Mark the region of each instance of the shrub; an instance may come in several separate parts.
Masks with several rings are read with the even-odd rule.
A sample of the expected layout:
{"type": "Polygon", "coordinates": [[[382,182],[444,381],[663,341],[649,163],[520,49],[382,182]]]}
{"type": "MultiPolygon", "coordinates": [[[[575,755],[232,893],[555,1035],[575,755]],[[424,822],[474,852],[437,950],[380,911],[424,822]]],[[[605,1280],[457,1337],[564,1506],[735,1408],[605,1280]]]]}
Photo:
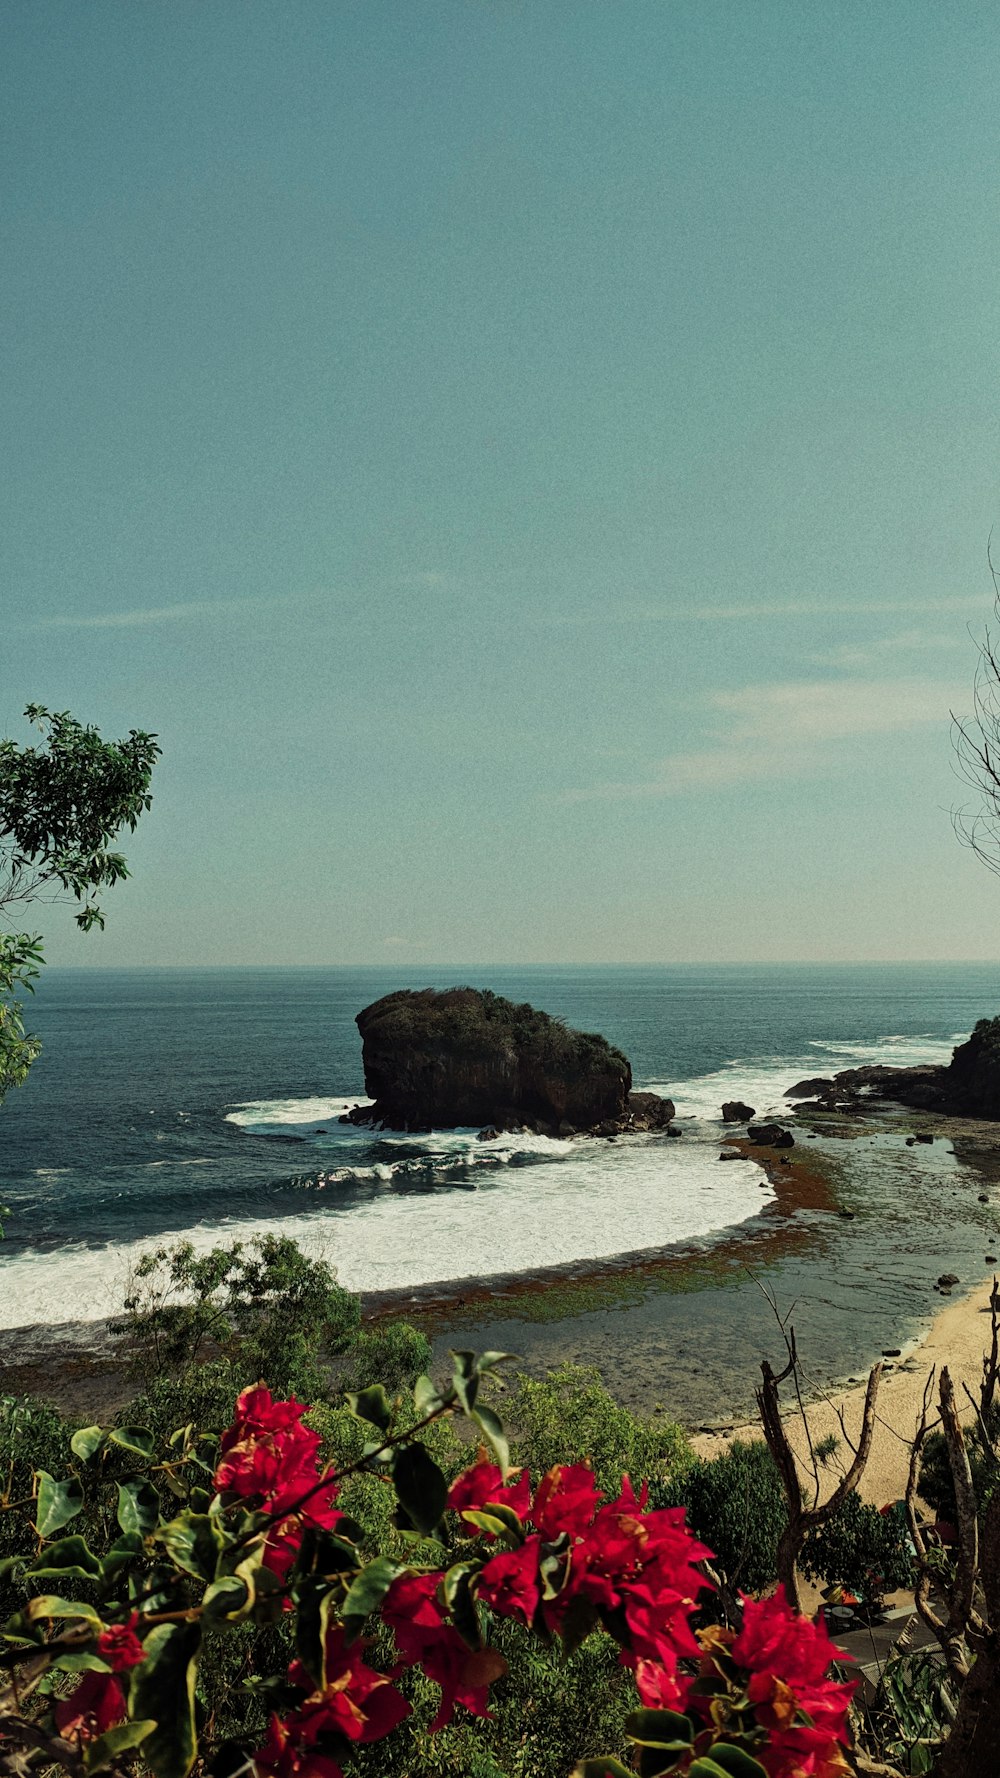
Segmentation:
{"type": "Polygon", "coordinates": [[[787,1519],[784,1495],[777,1469],[764,1441],[736,1441],[715,1459],[696,1462],[683,1473],[670,1492],[669,1499],[686,1507],[688,1521],[695,1533],[711,1547],[731,1586],[756,1593],[772,1586],[775,1577],[777,1544],[787,1519]]]}
{"type": "Polygon", "coordinates": [[[614,1489],[623,1473],[629,1475],[635,1485],[648,1479],[655,1499],[668,1480],[686,1470],[695,1459],[684,1430],[665,1416],[639,1417],[611,1397],[596,1368],[565,1364],[536,1379],[522,1373],[515,1377],[504,1414],[512,1429],[511,1438],[515,1460],[539,1476],[557,1463],[591,1462],[600,1488],[614,1489]]]}
{"type": "Polygon", "coordinates": [[[352,1340],[360,1324],[360,1300],[339,1286],[327,1262],[307,1257],[292,1239],[267,1235],[198,1255],[189,1241],[147,1252],[137,1263],[122,1317],[111,1323],[111,1331],[124,1339],[134,1374],[147,1384],[164,1375],[189,1373],[210,1353],[220,1351],[231,1360],[244,1383],[264,1378],[272,1388],[311,1397],[323,1392],[325,1378],[318,1360],[323,1350],[339,1352],[352,1340]]]}
{"type": "Polygon", "coordinates": [[[850,1492],[830,1519],[810,1532],[802,1551],[802,1566],[808,1577],[843,1587],[870,1602],[880,1602],[886,1593],[905,1587],[912,1577],[912,1550],[902,1514],[891,1508],[884,1513],[860,1500],[855,1492],[850,1492]]]}
{"type": "Polygon", "coordinates": [[[427,1370],[431,1361],[431,1346],[425,1335],[407,1322],[386,1322],[367,1328],[362,1327],[352,1334],[336,1370],[338,1387],[348,1391],[363,1388],[372,1376],[378,1376],[388,1390],[412,1385],[418,1376],[427,1370]]]}

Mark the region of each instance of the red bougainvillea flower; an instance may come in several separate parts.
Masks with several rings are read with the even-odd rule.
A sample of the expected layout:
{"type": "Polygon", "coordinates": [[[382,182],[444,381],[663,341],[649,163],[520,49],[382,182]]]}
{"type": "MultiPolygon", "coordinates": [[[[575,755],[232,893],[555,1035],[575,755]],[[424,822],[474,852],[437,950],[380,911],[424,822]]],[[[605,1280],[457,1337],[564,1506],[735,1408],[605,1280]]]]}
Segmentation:
{"type": "Polygon", "coordinates": [[[541,1597],[540,1561],[541,1553],[540,1539],[532,1536],[520,1548],[502,1552],[488,1561],[480,1573],[476,1596],[499,1615],[521,1619],[528,1627],[533,1623],[541,1597]]]}
{"type": "Polygon", "coordinates": [[[579,1537],[590,1527],[602,1498],[598,1490],[593,1472],[587,1465],[555,1465],[542,1478],[534,1494],[530,1516],[532,1522],[545,1539],[550,1541],[565,1533],[571,1538],[579,1537]]]}
{"type": "Polygon", "coordinates": [[[276,1715],[272,1715],[266,1739],[254,1756],[254,1768],[257,1773],[275,1778],[344,1778],[341,1766],[314,1748],[300,1741],[294,1726],[284,1722],[276,1715]]]}
{"type": "Polygon", "coordinates": [[[302,1419],[308,1408],[295,1400],[275,1401],[263,1384],[243,1391],[238,1399],[233,1422],[220,1442],[220,1458],[214,1482],[219,1492],[245,1498],[263,1497],[301,1476],[305,1489],[317,1476],[316,1458],[321,1444],[319,1435],[302,1425],[302,1419]]]}
{"type": "Polygon", "coordinates": [[[743,1626],[732,1644],[731,1655],[737,1663],[753,1672],[777,1674],[789,1684],[814,1684],[824,1679],[833,1661],[844,1658],[831,1640],[823,1622],[800,1618],[788,1603],[783,1586],[779,1585],[773,1596],[761,1600],[743,1599],[743,1626]]]}
{"type": "Polygon", "coordinates": [[[530,1476],[526,1470],[511,1471],[505,1483],[501,1469],[482,1452],[476,1463],[458,1476],[449,1491],[447,1504],[452,1511],[485,1510],[490,1502],[498,1502],[510,1508],[523,1519],[528,1515],[531,1498],[530,1476]]]}
{"type": "Polygon", "coordinates": [[[284,1582],[300,1550],[304,1526],[331,1529],[343,1515],[333,1505],[338,1488],[332,1475],[316,1488],[321,1476],[317,1460],[321,1442],[319,1436],[301,1423],[307,1408],[293,1399],[276,1402],[264,1385],[244,1390],[237,1401],[234,1421],[221,1440],[215,1485],[221,1495],[243,1500],[249,1505],[274,1514],[289,1513],[272,1528],[265,1543],[264,1564],[284,1582]]]}
{"type": "Polygon", "coordinates": [[[347,1645],[344,1628],[338,1626],[326,1632],[326,1684],[316,1689],[311,1676],[301,1661],[293,1663],[288,1672],[289,1683],[308,1694],[285,1723],[294,1724],[300,1743],[313,1744],[323,1733],[338,1732],[351,1741],[365,1743],[383,1738],[410,1713],[410,1706],[386,1676],[364,1665],[364,1642],[347,1645]]]}
{"type": "Polygon", "coordinates": [[[138,1621],[138,1613],[133,1612],[128,1625],[114,1625],[106,1627],[97,1638],[96,1653],[108,1663],[113,1672],[121,1672],[142,1662],[145,1657],[143,1648],[136,1635],[133,1627],[138,1621]]]}
{"type": "Polygon", "coordinates": [[[395,1580],[386,1595],[382,1610],[383,1621],[392,1629],[402,1658],[408,1664],[418,1663],[429,1678],[442,1688],[441,1706],[430,1728],[434,1731],[450,1722],[457,1703],[479,1717],[488,1716],[489,1685],[506,1671],[506,1661],[492,1649],[471,1650],[445,1618],[437,1598],[440,1576],[404,1574],[395,1580]]]}
{"type": "Polygon", "coordinates": [[[124,1694],[115,1674],[88,1670],[69,1698],[61,1701],[56,1705],[54,1714],[56,1726],[63,1737],[80,1742],[92,1740],[126,1718],[126,1704],[124,1694]]]}
{"type": "MultiPolygon", "coordinates": [[[[685,1709],[690,1687],[693,1681],[678,1675],[676,1657],[670,1649],[664,1648],[661,1658],[655,1661],[645,1658],[635,1658],[635,1680],[641,1703],[648,1708],[685,1709]]],[[[623,1664],[632,1664],[624,1654],[623,1664]]]]}
{"type": "Polygon", "coordinates": [[[832,1661],[843,1658],[821,1622],[800,1618],[789,1605],[780,1585],[773,1597],[760,1601],[744,1600],[744,1624],[730,1646],[731,1657],[750,1673],[747,1691],[758,1723],[768,1731],[768,1744],[757,1755],[772,1778],[836,1778],[848,1769],[841,1748],[846,1744],[848,1710],[855,1687],[853,1682],[841,1683],[827,1677],[832,1661]]]}

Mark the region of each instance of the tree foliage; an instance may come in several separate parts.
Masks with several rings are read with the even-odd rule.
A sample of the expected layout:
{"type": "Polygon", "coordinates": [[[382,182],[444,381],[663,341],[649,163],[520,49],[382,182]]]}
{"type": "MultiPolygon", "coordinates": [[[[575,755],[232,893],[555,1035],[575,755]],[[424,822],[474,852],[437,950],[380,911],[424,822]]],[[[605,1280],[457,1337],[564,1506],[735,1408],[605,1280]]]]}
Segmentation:
{"type": "Polygon", "coordinates": [[[150,777],[160,750],[154,736],[134,730],[122,741],[105,741],[95,728],[83,725],[71,715],[33,704],[24,713],[43,735],[42,745],[22,748],[11,740],[0,741],[0,915],[9,929],[0,933],[0,1099],[23,1082],[40,1049],[38,1039],[25,1032],[20,994],[33,991],[43,959],[41,936],[15,930],[15,911],[42,899],[57,900],[65,896],[80,904],[75,919],[84,932],[104,924],[99,894],[129,875],[125,858],[110,846],[122,829],[134,830],[141,814],[151,806],[150,777]]]}

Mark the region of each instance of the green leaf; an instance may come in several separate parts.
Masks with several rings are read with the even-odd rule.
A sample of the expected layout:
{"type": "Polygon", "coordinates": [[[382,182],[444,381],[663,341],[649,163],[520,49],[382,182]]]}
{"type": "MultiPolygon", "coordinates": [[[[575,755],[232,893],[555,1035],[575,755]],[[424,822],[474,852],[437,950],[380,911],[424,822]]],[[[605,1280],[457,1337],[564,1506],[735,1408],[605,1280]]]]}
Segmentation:
{"type": "Polygon", "coordinates": [[[101,1561],[101,1577],[103,1585],[107,1588],[126,1567],[143,1553],[143,1537],[139,1532],[123,1534],[109,1549],[101,1561]]]}
{"type": "Polygon", "coordinates": [[[98,1631],[104,1627],[102,1620],[93,1606],[89,1604],[67,1600],[58,1595],[45,1594],[36,1596],[29,1601],[25,1609],[25,1615],[29,1620],[46,1619],[77,1619],[89,1623],[98,1631]]]}
{"type": "Polygon", "coordinates": [[[40,1538],[47,1539],[60,1529],[83,1509],[84,1497],[82,1486],[75,1476],[57,1482],[47,1471],[39,1470],[36,1474],[38,1485],[35,1528],[40,1538]]]}
{"type": "Polygon", "coordinates": [[[383,1554],[367,1564],[356,1576],[349,1588],[341,1606],[341,1614],[346,1623],[348,1641],[353,1641],[368,1616],[380,1607],[386,1594],[398,1575],[404,1571],[403,1566],[383,1554]]]}
{"type": "Polygon", "coordinates": [[[117,1521],[123,1533],[142,1536],[155,1529],[159,1521],[160,1503],[156,1489],[144,1478],[136,1477],[117,1484],[118,1496],[117,1521]]]}
{"type": "Polygon", "coordinates": [[[208,1626],[219,1628],[240,1622],[252,1611],[255,1601],[254,1589],[246,1580],[236,1575],[222,1577],[207,1588],[202,1598],[202,1611],[203,1623],[208,1626]]]}
{"type": "Polygon", "coordinates": [[[86,1463],[96,1454],[103,1443],[106,1435],[104,1429],[95,1425],[77,1429],[71,1438],[70,1446],[72,1453],[86,1463]]]}
{"type": "Polygon", "coordinates": [[[723,1741],[713,1745],[710,1754],[693,1763],[690,1769],[695,1778],[716,1778],[720,1772],[724,1778],[767,1778],[766,1770],[760,1763],[744,1750],[723,1741]]]}
{"type": "Polygon", "coordinates": [[[609,1757],[584,1759],[574,1770],[570,1778],[635,1778],[635,1774],[618,1759],[609,1757]]]}
{"type": "Polygon", "coordinates": [[[117,1762],[121,1755],[144,1744],[157,1725],[152,1719],[144,1720],[128,1720],[111,1728],[91,1742],[83,1744],[83,1761],[85,1773],[90,1773],[117,1762]]]}
{"type": "Polygon", "coordinates": [[[643,1708],[630,1713],[626,1718],[625,1731],[630,1739],[642,1745],[675,1750],[689,1747],[693,1741],[695,1732],[691,1720],[685,1715],[666,1709],[643,1708]]]}
{"type": "Polygon", "coordinates": [[[195,1724],[195,1680],[201,1636],[198,1624],[157,1625],[144,1640],[144,1664],[133,1669],[129,1705],[132,1721],[152,1720],[155,1725],[143,1739],[143,1761],[158,1778],[187,1778],[198,1754],[195,1724]]]}
{"type": "Polygon", "coordinates": [[[412,1443],[401,1448],[396,1454],[392,1470],[393,1481],[400,1504],[413,1525],[426,1535],[431,1535],[439,1524],[447,1503],[448,1487],[442,1472],[420,1443],[412,1443]]]}
{"type": "Polygon", "coordinates": [[[502,1540],[511,1547],[516,1548],[523,1544],[525,1536],[522,1526],[516,1515],[511,1509],[490,1503],[486,1509],[462,1509],[460,1517],[464,1520],[502,1540]]]}
{"type": "Polygon", "coordinates": [[[505,1477],[510,1466],[509,1447],[502,1423],[496,1413],[489,1406],[482,1405],[472,1412],[472,1418],[485,1434],[494,1451],[499,1465],[505,1477]]]}
{"type": "Polygon", "coordinates": [[[475,1651],[482,1647],[482,1635],[479,1617],[471,1587],[472,1578],[479,1573],[479,1563],[456,1563],[445,1573],[443,1584],[443,1594],[455,1628],[469,1648],[475,1651]]]}
{"type": "Polygon", "coordinates": [[[452,1350],[451,1355],[455,1362],[453,1372],[453,1385],[457,1396],[466,1414],[472,1415],[479,1386],[479,1379],[476,1353],[465,1350],[452,1350]]]}
{"type": "Polygon", "coordinates": [[[441,1396],[429,1376],[422,1374],[416,1380],[413,1390],[415,1408],[421,1416],[431,1413],[443,1405],[441,1396]]]}
{"type": "Polygon", "coordinates": [[[333,1594],[328,1590],[311,1584],[299,1591],[295,1619],[295,1648],[318,1690],[324,1690],[326,1683],[326,1644],[331,1612],[334,1607],[333,1594]]]}
{"type": "Polygon", "coordinates": [[[349,1392],[346,1396],[347,1405],[356,1416],[373,1424],[382,1432],[387,1432],[391,1424],[393,1411],[384,1386],[377,1384],[357,1392],[349,1392]]]}
{"type": "Polygon", "coordinates": [[[155,1453],[155,1440],[153,1434],[144,1428],[134,1427],[120,1427],[112,1430],[108,1435],[108,1441],[132,1454],[151,1459],[155,1453]]]}
{"type": "Polygon", "coordinates": [[[100,1579],[102,1565],[81,1536],[74,1535],[50,1545],[24,1572],[32,1578],[88,1579],[100,1579]]]}
{"type": "Polygon", "coordinates": [[[63,1655],[52,1662],[52,1670],[71,1673],[85,1671],[111,1672],[110,1664],[91,1652],[84,1651],[63,1655]]]}
{"type": "Polygon", "coordinates": [[[502,1364],[516,1361],[516,1356],[502,1351],[488,1350],[478,1356],[478,1368],[481,1374],[498,1367],[502,1364]]]}
{"type": "Polygon", "coordinates": [[[227,1546],[227,1538],[215,1515],[184,1512],[161,1527],[155,1534],[156,1541],[162,1543],[169,1557],[177,1567],[197,1578],[210,1581],[215,1578],[220,1554],[227,1546]]]}

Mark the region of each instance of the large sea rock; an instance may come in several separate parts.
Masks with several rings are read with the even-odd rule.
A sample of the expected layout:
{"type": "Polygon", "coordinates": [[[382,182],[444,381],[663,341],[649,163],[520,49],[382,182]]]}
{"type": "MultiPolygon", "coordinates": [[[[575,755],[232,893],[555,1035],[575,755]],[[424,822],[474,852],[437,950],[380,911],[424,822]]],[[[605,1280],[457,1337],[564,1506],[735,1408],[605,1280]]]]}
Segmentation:
{"type": "Polygon", "coordinates": [[[409,1130],[485,1126],[496,1131],[527,1128],[549,1135],[580,1133],[616,1134],[624,1130],[666,1128],[675,1110],[671,1102],[654,1095],[631,1095],[631,1069],[628,1059],[601,1036],[574,1031],[543,1012],[486,991],[458,987],[450,990],[398,991],[363,1009],[356,1021],[362,1038],[365,1088],[374,1105],[349,1112],[349,1121],[409,1130]]]}
{"type": "Polygon", "coordinates": [[[801,1081],[786,1091],[787,1099],[811,1099],[818,1108],[844,1110],[858,1109],[864,1100],[890,1100],[914,1108],[952,1115],[1000,1121],[1000,1018],[978,1020],[969,1039],[954,1049],[950,1064],[907,1067],[871,1066],[841,1071],[831,1077],[819,1077],[801,1081]]]}

